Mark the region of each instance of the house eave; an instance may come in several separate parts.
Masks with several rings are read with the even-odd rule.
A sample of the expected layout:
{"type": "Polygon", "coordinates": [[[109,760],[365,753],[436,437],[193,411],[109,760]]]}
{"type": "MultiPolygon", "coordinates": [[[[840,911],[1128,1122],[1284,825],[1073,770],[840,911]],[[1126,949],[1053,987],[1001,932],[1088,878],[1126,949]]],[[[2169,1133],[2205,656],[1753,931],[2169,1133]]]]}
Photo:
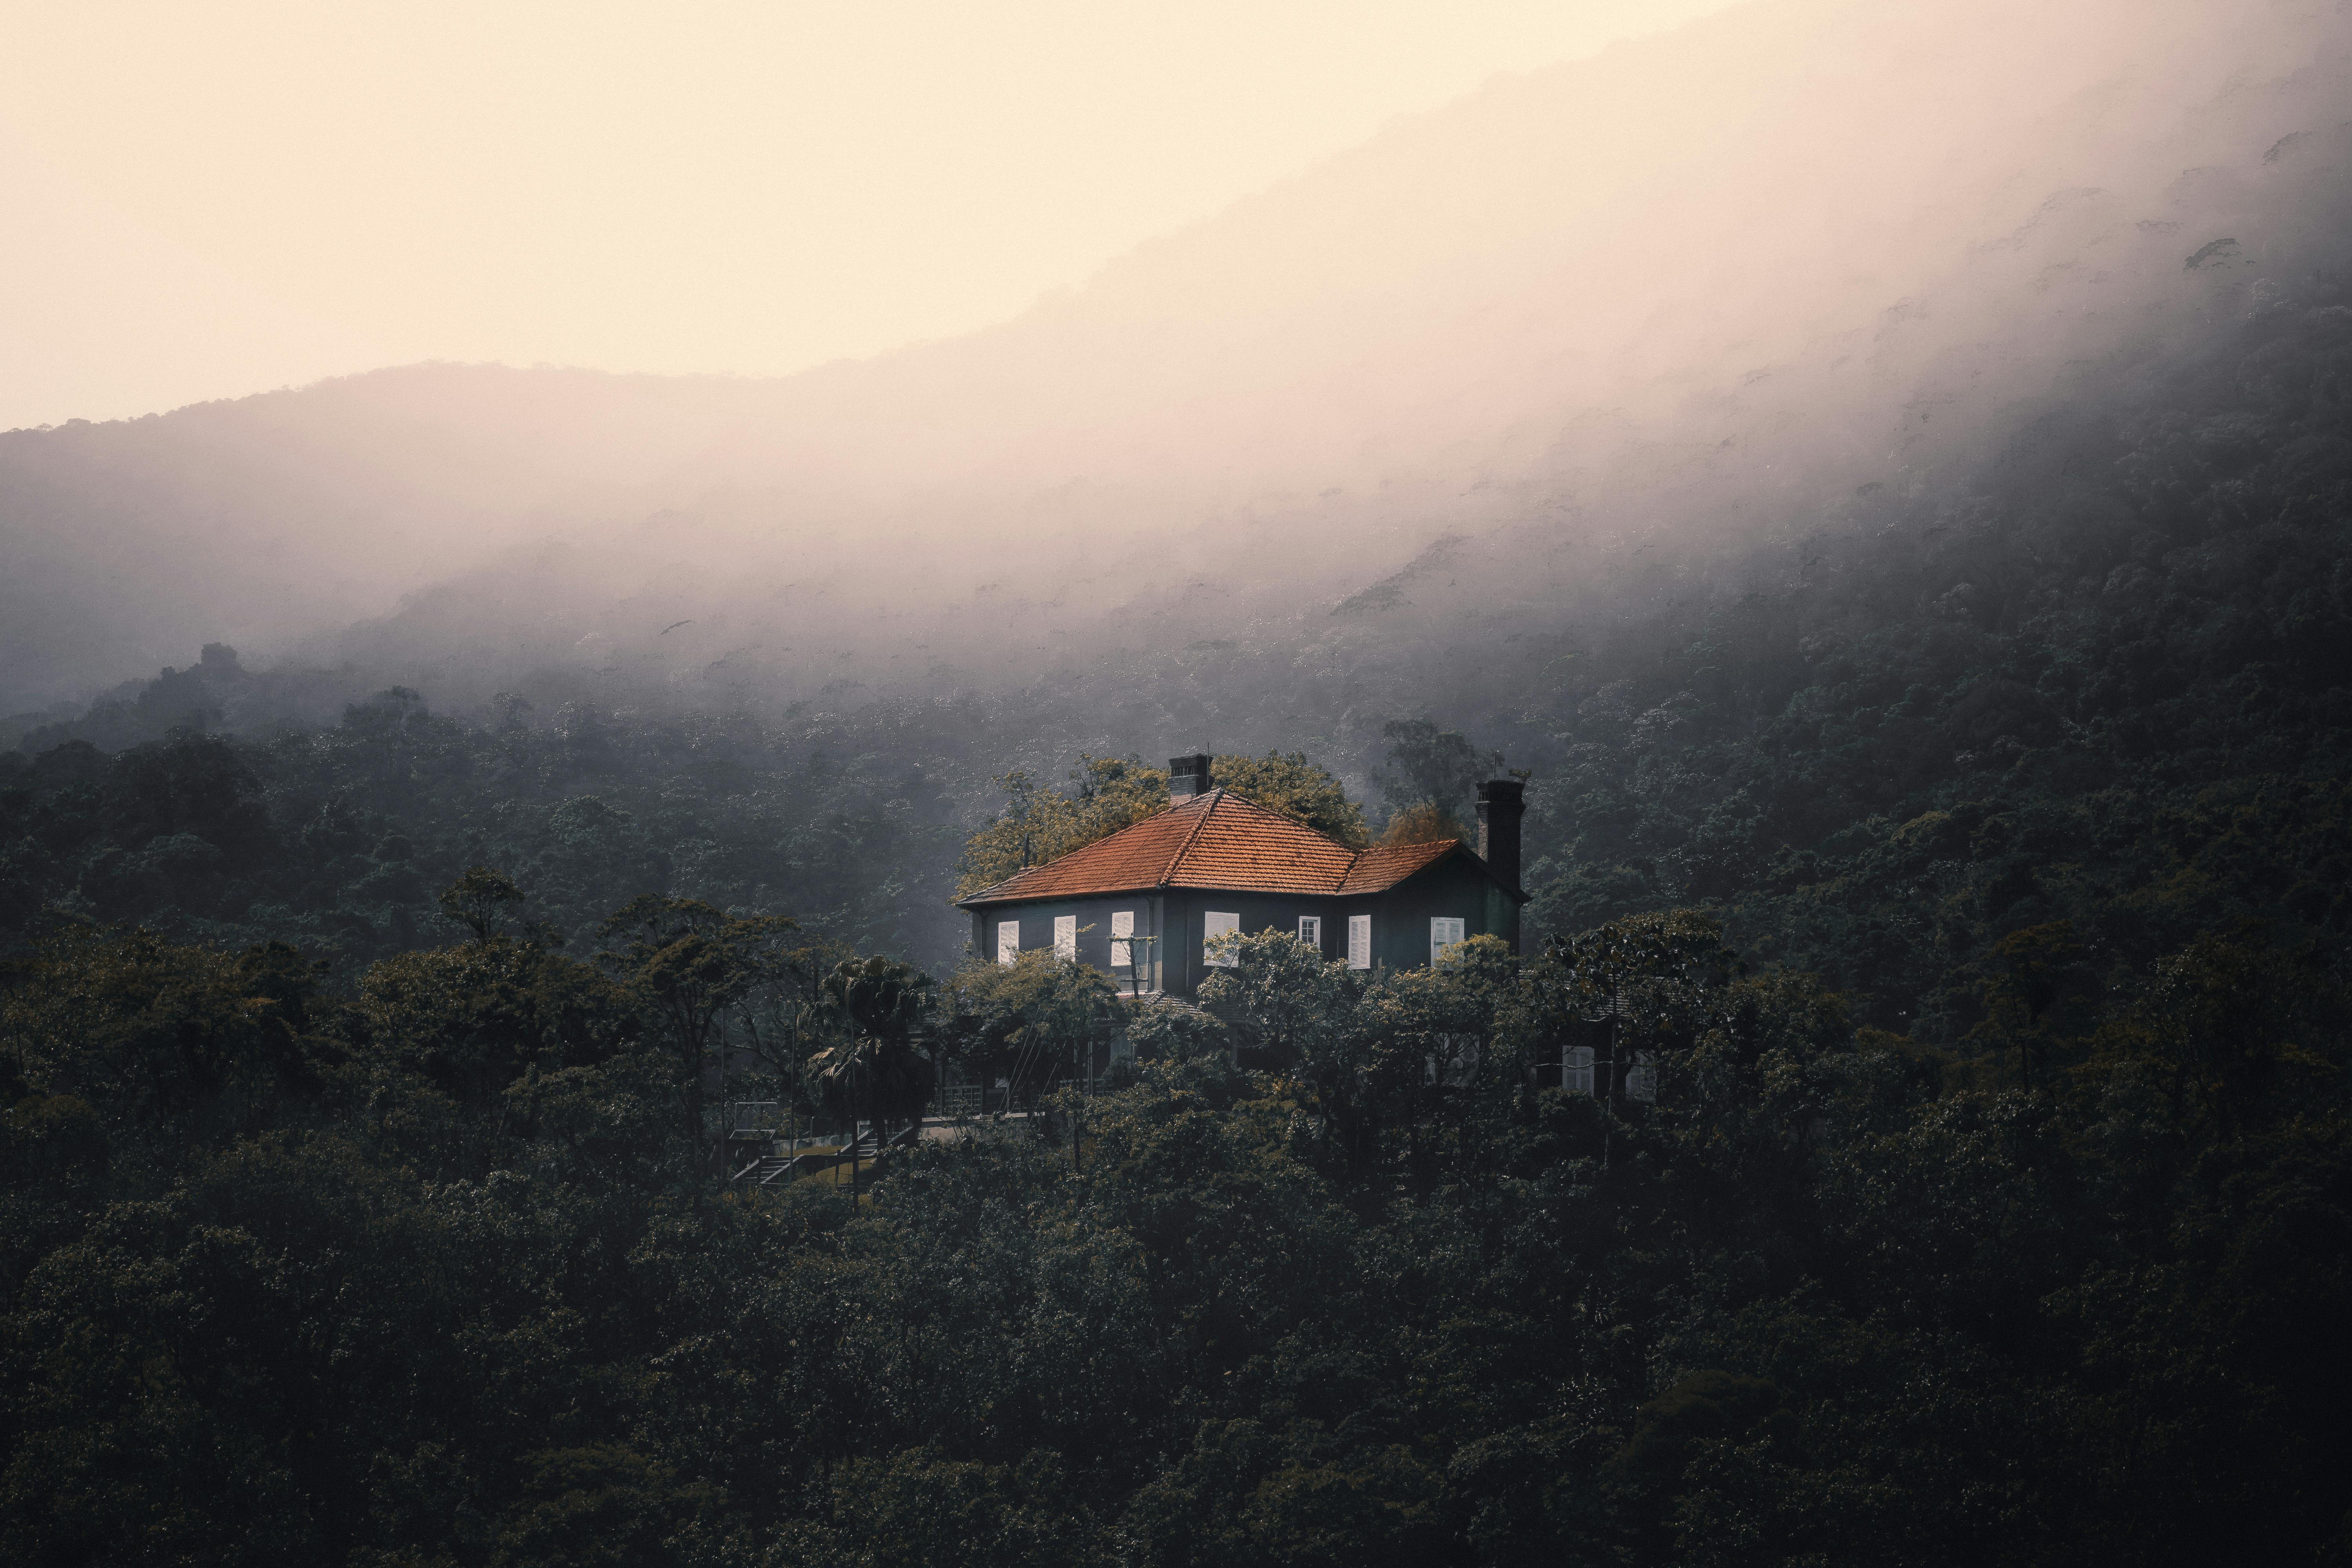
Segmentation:
{"type": "MultiPolygon", "coordinates": [[[[1265,897],[1352,900],[1380,897],[1405,885],[1454,858],[1451,855],[1433,860],[1403,878],[1378,888],[1341,890],[1218,884],[1165,882],[1069,891],[995,895],[984,890],[955,901],[955,907],[969,910],[1013,907],[1018,905],[1171,893],[1229,894],[1265,897]]],[[[1508,886],[1474,852],[1462,846],[1458,851],[1517,904],[1526,905],[1533,895],[1508,886]]]]}
{"type": "Polygon", "coordinates": [[[955,901],[955,907],[971,910],[986,907],[1003,907],[1023,904],[1151,894],[1166,890],[1167,884],[1136,884],[1129,886],[1087,889],[1083,891],[1060,891],[996,895],[985,889],[955,901]]]}

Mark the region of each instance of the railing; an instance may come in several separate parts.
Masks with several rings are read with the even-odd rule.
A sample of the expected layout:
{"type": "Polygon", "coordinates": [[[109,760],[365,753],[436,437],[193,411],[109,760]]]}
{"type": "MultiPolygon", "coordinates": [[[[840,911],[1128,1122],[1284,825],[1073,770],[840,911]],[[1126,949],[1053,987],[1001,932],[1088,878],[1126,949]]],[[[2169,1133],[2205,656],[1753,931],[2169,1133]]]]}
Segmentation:
{"type": "Polygon", "coordinates": [[[934,1090],[934,1099],[926,1115],[943,1119],[967,1118],[991,1114],[1019,1113],[1032,1110],[1053,1094],[1072,1089],[1088,1093],[1097,1092],[1097,1084],[1073,1078],[1059,1078],[1047,1080],[1024,1079],[1017,1088],[993,1087],[972,1083],[940,1087],[934,1090]]]}
{"type": "MultiPolygon", "coordinates": [[[[1040,1110],[1052,1096],[1073,1090],[1090,1095],[1101,1091],[1098,1083],[1076,1078],[1059,1078],[1049,1079],[1024,1079],[1016,1087],[961,1086],[952,1092],[958,1097],[953,1103],[965,1108],[961,1114],[1026,1114],[1040,1110]]],[[[935,1110],[935,1115],[953,1114],[944,1110],[935,1110]]]]}
{"type": "Polygon", "coordinates": [[[730,1138],[755,1138],[768,1135],[780,1125],[781,1102],[772,1100],[727,1102],[721,1109],[721,1122],[730,1138]]]}

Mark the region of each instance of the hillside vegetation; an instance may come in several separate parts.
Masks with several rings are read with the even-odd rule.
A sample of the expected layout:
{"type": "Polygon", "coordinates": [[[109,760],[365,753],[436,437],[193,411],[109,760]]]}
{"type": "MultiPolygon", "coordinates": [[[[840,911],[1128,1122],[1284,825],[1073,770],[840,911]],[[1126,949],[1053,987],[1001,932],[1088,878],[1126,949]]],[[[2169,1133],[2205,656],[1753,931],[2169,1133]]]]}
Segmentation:
{"type": "MultiPolygon", "coordinates": [[[[720,1193],[679,1113],[688,1086],[660,962],[587,964],[506,934],[380,962],[341,999],[287,948],[218,952],[71,926],[43,941],[0,1000],[15,1103],[1,1120],[0,1541],[13,1562],[934,1563],[2105,1563],[2317,1560],[2345,1546],[2342,1316],[2352,1203],[2344,988],[2331,954],[2241,932],[2200,935],[2121,994],[2066,1002],[2050,943],[1987,993],[2019,1056],[1959,1058],[1864,1028],[1812,979],[1740,964],[1702,917],[1628,916],[1520,966],[1482,938],[1438,970],[1362,978],[1276,934],[1254,939],[1204,996],[1215,1020],[1137,1031],[1155,1058],[1118,1088],[1021,1129],[899,1156],[863,1197],[823,1175],[772,1195],[720,1193]],[[1568,1043],[1595,1051],[1604,1099],[1526,1085],[1568,1043]]],[[[1010,1024],[1052,1031],[1092,981],[1039,956],[1010,1024]]],[[[933,1049],[972,1048],[962,1023],[938,1018],[933,1049]]]]}
{"type": "Polygon", "coordinates": [[[2352,306],[2343,9],[2282,0],[2252,21],[2194,4],[1773,0],[1604,60],[1508,81],[1121,266],[1003,331],[774,385],[430,366],[142,421],[0,436],[0,692],[19,692],[0,751],[0,1560],[23,1563],[938,1565],[2130,1564],[2352,1561],[2352,306]],[[1167,756],[1203,752],[1224,784],[1352,843],[1462,834],[1479,779],[1527,777],[1525,950],[1475,939],[1432,970],[1355,973],[1276,933],[1249,938],[1193,1007],[1141,1007],[1048,952],[975,964],[952,897],[1159,809],[1167,756]],[[772,1100],[790,1135],[907,1116],[950,1068],[1038,1110],[754,1191],[713,1100],[772,1100]],[[1635,104],[1680,103],[1649,150],[1612,142],[1635,104]],[[1707,70],[1754,57],[1740,96],[1710,100],[1707,70]]]}
{"type": "MultiPolygon", "coordinates": [[[[1997,942],[2016,929],[2069,921],[2098,984],[2120,987],[2199,932],[2262,920],[2292,943],[2345,930],[2352,605],[2344,546],[2352,481],[2352,293],[2326,275],[2258,291],[2194,353],[2144,363],[2022,416],[1997,460],[1849,500],[1838,517],[1775,546],[1699,559],[1678,594],[1626,593],[1606,612],[1544,622],[1532,603],[1483,626],[1448,619],[1485,564],[1464,555],[1460,586],[1409,580],[1425,606],[1262,624],[1251,638],[1138,654],[1084,680],[1039,682],[1016,693],[855,694],[769,716],[501,700],[486,721],[444,715],[404,689],[361,700],[326,727],[268,719],[327,677],[245,670],[227,648],[0,753],[6,929],[22,937],[46,905],[227,945],[276,939],[350,966],[431,937],[430,894],[473,863],[503,867],[533,894],[532,914],[577,942],[608,910],[647,889],[792,915],[851,944],[951,964],[964,939],[946,901],[971,835],[1017,860],[1021,821],[1034,819],[1030,855],[1108,830],[1157,802],[1150,766],[1100,761],[1067,795],[1039,796],[1087,753],[1110,758],[1174,724],[1291,734],[1342,779],[1372,780],[1373,816],[1429,799],[1466,819],[1470,783],[1503,763],[1532,768],[1527,877],[1536,930],[1567,936],[1628,910],[1707,907],[1750,957],[1823,974],[1872,1026],[1948,1045],[1967,1036],[1997,942]],[[991,780],[1018,772],[1030,804],[999,814],[991,780]],[[1405,716],[1445,699],[1446,729],[1405,716]]],[[[1345,802],[1303,800],[1298,810],[1346,837],[1345,802]]],[[[1599,567],[1643,588],[1640,558],[1599,567]]]]}
{"type": "MultiPolygon", "coordinates": [[[[944,902],[967,838],[1004,839],[985,780],[1024,760],[1095,746],[1089,711],[1315,703],[1265,644],[1180,650],[1078,689],[871,701],[769,719],[509,703],[480,723],[387,690],[326,727],[209,733],[230,705],[308,676],[247,672],[227,649],[41,734],[0,764],[9,942],[0,1146],[0,1544],[12,1561],[1257,1563],[2333,1561],[2345,1554],[2352,1206],[2346,738],[2352,722],[2352,297],[2326,276],[2252,296],[2203,345],[2023,417],[1998,462],[1853,501],[1816,532],[1712,563],[1712,587],[1559,626],[1524,658],[1549,677],[1438,723],[1347,719],[1381,811],[1459,810],[1494,739],[1535,773],[1528,843],[1542,948],[1520,963],[1475,942],[1440,972],[1360,977],[1265,937],[1194,1016],[1135,1022],[1141,1068],[1024,1131],[902,1154],[858,1197],[822,1181],[751,1198],[728,1189],[690,1112],[710,1050],[761,1040],[767,1091],[828,1103],[796,1057],[863,1037],[813,984],[835,954],[886,952],[951,963],[960,923],[944,902]],[[806,949],[736,980],[600,920],[644,893],[799,917],[806,949]],[[457,945],[437,894],[470,865],[503,868],[530,897],[457,945]],[[1553,1087],[1578,1045],[1596,1052],[1599,1099],[1553,1087]]],[[[1121,1022],[1098,984],[1041,956],[940,991],[913,1036],[935,1060],[1048,1063],[1121,1022]]],[[[1486,658],[1399,622],[1381,658],[1439,686],[1486,658]]],[[[1353,702],[1401,714],[1417,688],[1351,674],[1353,702]]],[[[1093,763],[1097,797],[1152,789],[1149,767],[1093,763]]]]}

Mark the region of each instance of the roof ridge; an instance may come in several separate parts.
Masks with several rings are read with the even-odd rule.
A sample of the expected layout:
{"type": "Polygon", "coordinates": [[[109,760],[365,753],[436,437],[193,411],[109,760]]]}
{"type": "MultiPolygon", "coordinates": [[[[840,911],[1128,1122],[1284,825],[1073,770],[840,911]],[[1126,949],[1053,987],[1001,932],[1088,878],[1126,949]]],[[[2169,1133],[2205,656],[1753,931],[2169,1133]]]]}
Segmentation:
{"type": "Polygon", "coordinates": [[[1207,794],[1208,807],[1201,812],[1198,818],[1162,871],[1155,886],[1165,887],[1226,792],[1220,785],[1207,794]]]}
{"type": "Polygon", "coordinates": [[[1350,850],[1351,847],[1320,828],[1287,813],[1266,805],[1245,795],[1231,791],[1225,786],[1219,786],[1212,793],[1229,798],[1234,804],[1255,815],[1315,836],[1343,850],[1350,850]]]}
{"type": "Polygon", "coordinates": [[[1040,899],[1197,888],[1338,895],[1387,887],[1462,847],[1448,841],[1413,846],[1354,846],[1223,785],[1171,803],[1150,816],[1040,866],[1031,867],[956,901],[974,908],[1040,899]],[[1137,839],[1133,849],[1118,847],[1131,835],[1137,839]]]}
{"type": "MultiPolygon", "coordinates": [[[[1349,859],[1327,890],[1335,896],[1353,871],[1364,851],[1349,845],[1308,823],[1244,795],[1234,795],[1230,797],[1252,815],[1311,836],[1349,855],[1349,859]]],[[[1224,786],[1219,786],[1216,794],[1223,797],[1228,793],[1224,786]]],[[[1191,841],[1188,837],[1186,849],[1190,848],[1191,841]]],[[[1171,862],[1171,874],[1176,862],[1171,862]]],[[[1203,813],[1204,823],[1208,814],[1203,813]]]]}

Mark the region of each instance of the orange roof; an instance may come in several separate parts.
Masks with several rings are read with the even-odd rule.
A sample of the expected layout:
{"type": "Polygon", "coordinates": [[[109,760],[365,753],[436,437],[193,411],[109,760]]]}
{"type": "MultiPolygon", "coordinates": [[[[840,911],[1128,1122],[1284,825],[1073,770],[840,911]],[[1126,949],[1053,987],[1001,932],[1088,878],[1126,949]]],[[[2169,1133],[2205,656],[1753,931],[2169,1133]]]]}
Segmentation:
{"type": "Polygon", "coordinates": [[[1373,892],[1392,887],[1444,857],[1459,847],[1456,841],[1449,839],[1425,843],[1370,847],[1358,855],[1336,891],[1342,893],[1373,892]]]}
{"type": "Polygon", "coordinates": [[[1177,805],[1041,867],[1033,868],[960,900],[970,905],[1142,890],[1162,887],[1325,895],[1372,893],[1393,886],[1457,850],[1470,853],[1453,840],[1357,850],[1254,803],[1218,788],[1177,805]]]}
{"type": "Polygon", "coordinates": [[[1175,887],[1326,894],[1336,890],[1357,853],[1320,833],[1221,788],[1196,798],[1202,804],[1172,808],[1163,816],[1183,811],[1197,816],[1199,825],[1161,881],[1175,887]]]}

